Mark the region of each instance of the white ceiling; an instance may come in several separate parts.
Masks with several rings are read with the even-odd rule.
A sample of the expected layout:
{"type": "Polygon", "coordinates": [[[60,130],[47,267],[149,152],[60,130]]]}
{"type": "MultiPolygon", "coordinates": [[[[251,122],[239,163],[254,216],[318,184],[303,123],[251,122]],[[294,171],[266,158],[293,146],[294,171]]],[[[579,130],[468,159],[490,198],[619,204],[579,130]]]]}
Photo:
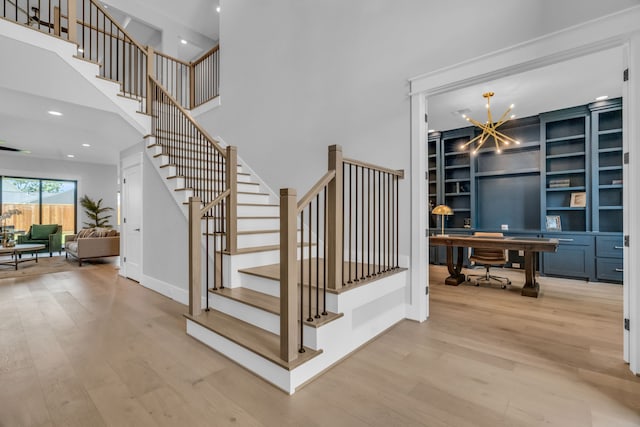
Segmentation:
{"type": "Polygon", "coordinates": [[[482,94],[491,90],[496,94],[491,100],[491,109],[494,119],[498,119],[511,103],[516,104],[512,112],[517,117],[527,117],[554,110],[586,104],[594,102],[596,97],[607,94],[610,98],[620,97],[622,93],[622,76],[623,64],[621,48],[615,48],[534,70],[475,85],[433,96],[428,99],[428,123],[429,129],[440,131],[465,127],[469,125],[460,115],[459,111],[468,110],[467,115],[482,123],[488,119],[482,94]]]}
{"type": "Polygon", "coordinates": [[[48,50],[0,36],[0,50],[4,58],[12,58],[0,65],[0,141],[2,146],[26,150],[32,153],[12,153],[2,150],[0,155],[28,156],[69,160],[66,154],[75,154],[74,161],[108,164],[117,164],[121,150],[140,141],[142,136],[125,120],[118,114],[116,105],[57,55],[48,50]],[[62,112],[63,116],[57,117],[47,114],[51,110],[62,112]],[[89,143],[91,147],[82,147],[82,143],[89,143]]]}

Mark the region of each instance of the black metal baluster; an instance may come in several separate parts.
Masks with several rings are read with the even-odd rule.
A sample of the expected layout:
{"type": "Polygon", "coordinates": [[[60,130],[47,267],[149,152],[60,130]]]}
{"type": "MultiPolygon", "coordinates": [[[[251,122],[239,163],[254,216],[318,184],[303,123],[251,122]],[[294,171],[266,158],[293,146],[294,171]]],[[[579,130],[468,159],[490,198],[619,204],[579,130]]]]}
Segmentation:
{"type": "Polygon", "coordinates": [[[303,313],[304,309],[304,245],[304,209],[300,212],[301,218],[301,248],[300,271],[300,335],[300,347],[299,352],[304,353],[303,333],[304,321],[303,323],[304,315],[303,313]]]}
{"type": "MultiPolygon", "coordinates": [[[[324,193],[324,224],[323,231],[324,235],[323,254],[323,310],[322,315],[327,315],[326,306],[326,295],[327,273],[327,244],[327,223],[328,219],[327,198],[327,189],[325,186],[324,193]]],[[[339,261],[342,262],[342,260],[339,261]]]]}
{"type": "Polygon", "coordinates": [[[358,224],[358,189],[359,185],[358,180],[358,170],[359,168],[356,164],[355,169],[355,198],[353,199],[355,206],[355,221],[354,234],[355,252],[354,256],[355,260],[355,277],[354,282],[359,282],[358,273],[358,233],[359,229],[358,224]]]}
{"type": "Polygon", "coordinates": [[[309,249],[308,272],[308,317],[306,321],[313,322],[312,311],[312,263],[311,251],[312,245],[313,213],[311,202],[309,205],[309,227],[308,233],[309,249]]]}
{"type": "Polygon", "coordinates": [[[352,199],[351,201],[352,193],[352,166],[353,165],[349,164],[349,195],[348,199],[349,205],[349,224],[348,237],[349,255],[348,253],[349,266],[348,271],[349,269],[348,279],[349,279],[347,283],[352,283],[352,267],[351,258],[352,250],[351,252],[352,246],[352,199]]]}
{"type": "Polygon", "coordinates": [[[365,254],[365,248],[364,244],[365,238],[365,206],[364,208],[365,195],[364,166],[361,169],[361,181],[362,185],[361,198],[362,223],[361,238],[361,275],[360,279],[363,280],[365,279],[364,268],[365,258],[364,260],[365,254]]]}
{"type": "Polygon", "coordinates": [[[319,253],[319,245],[320,247],[319,236],[320,236],[319,231],[320,218],[319,214],[320,212],[319,205],[320,207],[319,196],[319,192],[316,196],[316,311],[315,318],[320,318],[319,311],[319,291],[320,287],[319,274],[320,266],[319,262],[320,258],[319,253]]]}

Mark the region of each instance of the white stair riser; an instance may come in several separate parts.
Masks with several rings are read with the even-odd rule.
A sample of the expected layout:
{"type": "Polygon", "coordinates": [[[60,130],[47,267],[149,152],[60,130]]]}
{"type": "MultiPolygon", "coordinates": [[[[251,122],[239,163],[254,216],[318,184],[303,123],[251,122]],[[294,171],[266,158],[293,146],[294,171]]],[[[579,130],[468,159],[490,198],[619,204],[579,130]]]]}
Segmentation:
{"type": "MultiPolygon", "coordinates": [[[[236,318],[277,335],[280,333],[280,316],[226,297],[218,295],[214,292],[209,292],[210,306],[214,309],[236,318]]],[[[305,324],[303,332],[304,342],[305,346],[318,351],[318,339],[317,334],[319,329],[305,324]]]]}
{"type": "Polygon", "coordinates": [[[279,244],[279,232],[275,232],[273,233],[247,234],[239,234],[237,237],[237,243],[239,248],[246,248],[279,244]]]}
{"type": "Polygon", "coordinates": [[[238,194],[237,199],[238,203],[253,204],[268,204],[270,199],[268,194],[238,194]]]}
{"type": "Polygon", "coordinates": [[[238,212],[238,216],[279,216],[279,206],[243,206],[239,205],[237,210],[238,212]]]}
{"type": "Polygon", "coordinates": [[[243,273],[241,273],[242,278],[241,279],[242,287],[276,297],[280,297],[280,285],[279,281],[277,281],[243,273]]]}
{"type": "Polygon", "coordinates": [[[238,231],[264,230],[269,229],[279,229],[280,225],[280,219],[276,217],[277,218],[238,218],[238,231]]]}

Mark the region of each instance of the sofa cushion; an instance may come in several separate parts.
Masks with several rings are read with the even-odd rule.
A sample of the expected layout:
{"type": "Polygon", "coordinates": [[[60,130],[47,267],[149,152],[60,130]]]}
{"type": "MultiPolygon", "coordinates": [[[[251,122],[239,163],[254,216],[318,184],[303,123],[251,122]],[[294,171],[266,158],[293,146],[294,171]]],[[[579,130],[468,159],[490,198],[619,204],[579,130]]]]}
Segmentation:
{"type": "Polygon", "coordinates": [[[44,224],[46,225],[33,224],[31,230],[31,240],[40,240],[44,239],[48,240],[50,234],[55,234],[58,228],[58,224],[44,224]]]}
{"type": "Polygon", "coordinates": [[[77,241],[70,241],[72,242],[67,242],[65,243],[65,247],[66,251],[74,253],[77,253],[77,249],[78,245],[77,241]]]}

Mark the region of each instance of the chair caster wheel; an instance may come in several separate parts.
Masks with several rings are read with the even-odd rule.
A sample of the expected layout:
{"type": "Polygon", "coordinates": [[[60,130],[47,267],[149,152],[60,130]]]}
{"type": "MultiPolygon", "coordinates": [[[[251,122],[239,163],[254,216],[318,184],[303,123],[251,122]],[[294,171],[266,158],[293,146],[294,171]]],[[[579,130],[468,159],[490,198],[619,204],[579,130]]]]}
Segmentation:
{"type": "Polygon", "coordinates": [[[501,287],[502,289],[506,289],[506,285],[502,285],[501,287]]]}
{"type": "Polygon", "coordinates": [[[475,283],[475,286],[478,287],[479,287],[479,283],[475,283]]]}

